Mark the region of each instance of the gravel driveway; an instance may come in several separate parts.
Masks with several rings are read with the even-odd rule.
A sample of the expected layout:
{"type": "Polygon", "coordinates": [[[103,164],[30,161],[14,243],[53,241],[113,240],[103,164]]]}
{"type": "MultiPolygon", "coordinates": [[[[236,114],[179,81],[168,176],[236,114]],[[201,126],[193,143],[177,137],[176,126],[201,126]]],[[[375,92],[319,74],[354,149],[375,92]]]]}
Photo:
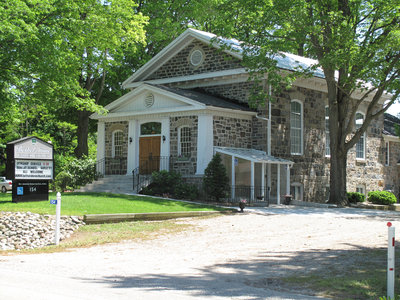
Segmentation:
{"type": "Polygon", "coordinates": [[[196,225],[189,230],[170,235],[162,235],[153,240],[141,241],[132,241],[59,253],[30,255],[0,256],[0,299],[186,299],[316,299],[306,291],[291,293],[279,291],[279,278],[310,268],[320,269],[324,273],[324,265],[331,259],[330,255],[336,251],[359,249],[361,247],[385,247],[387,242],[387,221],[392,221],[395,226],[399,227],[399,213],[353,209],[328,209],[273,206],[268,208],[246,209],[246,213],[203,219],[183,219],[179,221],[196,225]]]}

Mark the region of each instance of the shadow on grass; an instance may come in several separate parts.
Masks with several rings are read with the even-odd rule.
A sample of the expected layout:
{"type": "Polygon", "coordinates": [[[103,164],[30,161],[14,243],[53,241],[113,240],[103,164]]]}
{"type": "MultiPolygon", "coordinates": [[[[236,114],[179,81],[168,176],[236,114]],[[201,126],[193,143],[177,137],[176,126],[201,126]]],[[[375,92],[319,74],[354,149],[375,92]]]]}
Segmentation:
{"type": "MultiPolygon", "coordinates": [[[[95,279],[79,278],[84,281],[103,284],[118,289],[139,289],[153,291],[189,291],[191,295],[202,297],[210,297],[215,296],[231,298],[244,297],[248,299],[265,299],[273,296],[278,298],[303,299],[313,298],[313,296],[323,296],[336,299],[376,299],[386,294],[386,267],[386,250],[353,246],[352,250],[343,250],[303,251],[263,253],[251,260],[243,260],[207,266],[200,269],[195,269],[190,273],[185,275],[176,274],[172,268],[170,273],[164,270],[159,273],[137,274],[130,276],[108,276],[95,279]],[[290,293],[290,296],[280,293],[290,293]]],[[[180,265],[171,260],[170,265],[180,265]]],[[[167,253],[163,259],[168,260],[167,253]]],[[[132,269],[136,266],[132,261],[132,269]]],[[[396,294],[400,292],[397,287],[396,294]]]]}

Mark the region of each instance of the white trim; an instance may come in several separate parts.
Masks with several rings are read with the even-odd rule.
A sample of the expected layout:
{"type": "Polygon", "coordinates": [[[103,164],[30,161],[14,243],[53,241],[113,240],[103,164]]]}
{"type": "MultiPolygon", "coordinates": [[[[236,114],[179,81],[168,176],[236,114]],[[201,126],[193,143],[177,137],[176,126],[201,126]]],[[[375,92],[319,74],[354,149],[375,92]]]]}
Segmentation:
{"type": "Polygon", "coordinates": [[[330,146],[330,132],[329,127],[328,127],[327,126],[327,120],[328,122],[328,126],[329,126],[329,119],[330,119],[329,112],[329,107],[327,104],[325,107],[324,113],[325,111],[325,119],[324,117],[325,125],[325,157],[330,157],[331,155],[330,156],[331,151],[330,146]],[[326,115],[327,111],[328,109],[328,116],[326,115]],[[328,138],[329,140],[329,148],[328,145],[328,138]],[[329,154],[326,153],[329,151],[329,154]]]}
{"type": "Polygon", "coordinates": [[[292,113],[291,106],[293,102],[300,104],[300,123],[301,121],[300,128],[300,152],[292,152],[292,142],[290,137],[290,151],[291,155],[303,155],[304,151],[304,111],[303,102],[297,99],[292,99],[290,102],[290,110],[289,108],[290,114],[290,135],[291,137],[292,123],[291,125],[292,119],[292,113]]]}
{"type": "Polygon", "coordinates": [[[385,166],[390,166],[390,143],[391,142],[387,141],[385,143],[385,156],[384,154],[385,162],[385,166]]]}
{"type": "Polygon", "coordinates": [[[384,141],[393,142],[400,142],[400,137],[396,136],[388,135],[382,135],[384,139],[384,141]]]}
{"type": "MultiPolygon", "coordinates": [[[[105,123],[100,121],[98,122],[97,131],[97,160],[98,162],[105,158],[105,123]]],[[[99,165],[97,165],[97,172],[103,172],[105,171],[104,164],[103,166],[99,165]]]]}
{"type": "Polygon", "coordinates": [[[128,143],[127,164],[127,175],[131,175],[133,170],[135,169],[136,155],[137,153],[135,147],[137,137],[136,136],[136,130],[137,124],[136,120],[129,120],[128,129],[128,143]],[[129,142],[130,137],[132,140],[132,142],[129,142]]]}
{"type": "MultiPolygon", "coordinates": [[[[304,200],[303,196],[304,198],[304,188],[303,184],[302,184],[298,182],[294,182],[290,184],[290,188],[295,187],[293,188],[299,187],[300,189],[299,188],[300,196],[300,201],[303,201],[304,200]]],[[[292,200],[299,200],[294,196],[296,196],[295,193],[291,196],[293,196],[292,200]]]]}
{"type": "Polygon", "coordinates": [[[197,146],[197,160],[196,175],[203,175],[206,168],[208,164],[211,160],[214,154],[213,139],[214,134],[213,131],[213,115],[198,115],[198,123],[197,146]]]}
{"type": "Polygon", "coordinates": [[[166,78],[150,80],[143,82],[137,82],[131,83],[125,86],[125,88],[136,88],[145,83],[160,85],[168,83],[172,83],[190,81],[213,79],[213,86],[215,82],[214,78],[232,76],[245,75],[244,81],[246,81],[248,77],[248,73],[245,68],[239,68],[235,69],[227,70],[212,72],[204,73],[192,75],[181,76],[166,78]]]}
{"type": "MultiPolygon", "coordinates": [[[[363,157],[357,157],[357,146],[360,142],[360,140],[355,144],[356,160],[357,161],[365,161],[366,159],[366,136],[367,138],[366,131],[360,137],[360,139],[363,138],[363,157]]],[[[360,127],[364,124],[365,120],[365,115],[363,112],[357,111],[355,115],[355,120],[354,118],[355,124],[355,129],[358,130],[356,122],[357,120],[357,114],[363,115],[362,116],[362,121],[363,121],[360,127]]]]}

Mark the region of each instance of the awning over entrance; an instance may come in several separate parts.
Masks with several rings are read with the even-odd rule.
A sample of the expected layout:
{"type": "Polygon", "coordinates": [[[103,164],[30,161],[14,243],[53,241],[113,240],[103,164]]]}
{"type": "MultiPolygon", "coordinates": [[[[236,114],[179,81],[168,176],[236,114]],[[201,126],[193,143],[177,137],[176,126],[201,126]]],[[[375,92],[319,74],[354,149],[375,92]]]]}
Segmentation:
{"type": "Polygon", "coordinates": [[[241,181],[240,178],[235,178],[240,176],[242,167],[248,179],[250,174],[250,196],[251,200],[255,200],[255,193],[256,181],[260,184],[262,193],[267,190],[267,195],[262,194],[261,198],[270,197],[271,183],[271,165],[276,165],[276,195],[277,203],[280,204],[281,192],[281,187],[280,185],[281,177],[280,173],[282,165],[285,166],[286,172],[286,194],[290,194],[290,168],[295,164],[291,161],[267,155],[266,152],[254,149],[226,147],[214,147],[214,152],[223,154],[231,158],[231,162],[225,160],[225,163],[231,164],[228,169],[231,171],[231,187],[232,185],[231,196],[233,200],[235,197],[235,188],[238,180],[241,181]],[[239,162],[244,160],[249,162],[244,166],[239,162]],[[258,171],[256,173],[256,163],[258,167],[258,171]]]}
{"type": "Polygon", "coordinates": [[[239,148],[225,147],[214,147],[216,153],[217,152],[222,153],[239,158],[240,158],[257,163],[283,164],[292,166],[294,162],[287,160],[267,155],[266,152],[254,149],[239,148]]]}

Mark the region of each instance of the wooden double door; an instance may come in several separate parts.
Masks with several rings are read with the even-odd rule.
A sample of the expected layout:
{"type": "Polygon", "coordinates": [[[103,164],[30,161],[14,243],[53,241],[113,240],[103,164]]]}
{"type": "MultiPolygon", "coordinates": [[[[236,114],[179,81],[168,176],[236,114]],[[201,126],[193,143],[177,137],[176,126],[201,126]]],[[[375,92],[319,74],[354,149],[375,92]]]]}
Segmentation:
{"type": "Polygon", "coordinates": [[[147,137],[140,137],[139,142],[139,170],[140,174],[144,175],[146,174],[150,174],[154,171],[160,171],[160,156],[161,136],[149,136],[147,137]]]}

